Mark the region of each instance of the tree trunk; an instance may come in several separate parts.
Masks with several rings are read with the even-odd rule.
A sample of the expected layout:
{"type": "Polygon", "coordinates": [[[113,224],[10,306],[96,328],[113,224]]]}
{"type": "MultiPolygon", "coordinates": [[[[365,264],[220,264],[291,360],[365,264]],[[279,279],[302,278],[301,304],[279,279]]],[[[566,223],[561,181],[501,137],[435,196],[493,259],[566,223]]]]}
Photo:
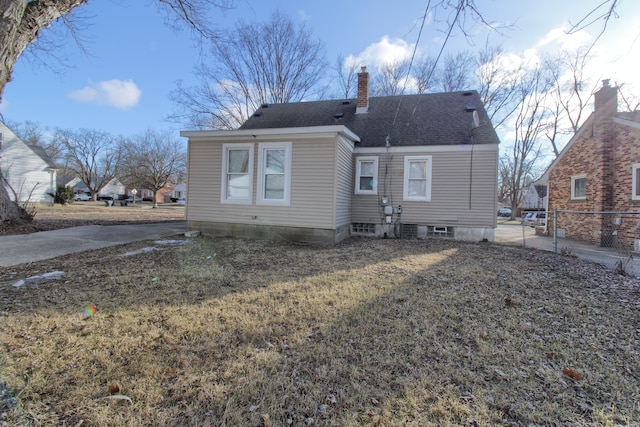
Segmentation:
{"type": "MultiPolygon", "coordinates": [[[[52,22],[88,0],[34,0],[30,1],[20,0],[0,0],[0,104],[6,84],[11,80],[12,71],[18,59],[30,43],[35,40],[40,29],[48,27],[52,22]]],[[[0,180],[0,225],[4,225],[8,221],[31,222],[30,216],[19,206],[11,200],[1,179],[0,180]]]]}
{"type": "Polygon", "coordinates": [[[29,223],[33,220],[27,213],[27,212],[11,199],[5,187],[3,179],[0,179],[0,226],[4,227],[8,221],[12,221],[18,223],[29,223]]]}
{"type": "Polygon", "coordinates": [[[22,0],[0,0],[0,102],[6,84],[11,80],[11,74],[16,62],[27,46],[35,40],[40,30],[49,26],[52,22],[68,12],[75,7],[84,3],[88,0],[34,0],[29,2],[22,0]]]}

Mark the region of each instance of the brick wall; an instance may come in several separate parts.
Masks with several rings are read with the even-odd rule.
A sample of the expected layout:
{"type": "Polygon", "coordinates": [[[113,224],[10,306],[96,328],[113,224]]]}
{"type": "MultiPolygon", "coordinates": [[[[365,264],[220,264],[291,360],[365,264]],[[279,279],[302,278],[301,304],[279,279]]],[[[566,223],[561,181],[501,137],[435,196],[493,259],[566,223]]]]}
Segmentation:
{"type": "MultiPolygon", "coordinates": [[[[640,201],[632,200],[632,165],[640,162],[640,129],[616,123],[611,115],[598,115],[594,114],[584,124],[572,145],[550,172],[549,179],[549,209],[592,211],[640,211],[640,201]],[[586,174],[586,198],[582,200],[571,200],[571,176],[586,174]]],[[[608,246],[611,241],[626,247],[633,247],[635,239],[640,239],[640,221],[617,220],[611,215],[597,215],[587,224],[580,215],[564,215],[558,219],[558,228],[564,230],[566,237],[589,241],[595,244],[608,246]]],[[[549,229],[553,233],[553,223],[550,217],[549,229]]]]}

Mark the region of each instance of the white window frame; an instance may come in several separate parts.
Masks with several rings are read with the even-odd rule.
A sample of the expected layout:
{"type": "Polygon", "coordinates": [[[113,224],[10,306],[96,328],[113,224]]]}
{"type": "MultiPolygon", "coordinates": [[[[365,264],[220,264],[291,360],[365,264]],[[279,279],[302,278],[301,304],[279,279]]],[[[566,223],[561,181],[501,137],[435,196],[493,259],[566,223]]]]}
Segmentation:
{"type": "Polygon", "coordinates": [[[580,175],[576,175],[571,177],[571,200],[586,200],[587,184],[586,180],[587,176],[586,174],[582,174],[580,175]],[[585,181],[585,192],[584,196],[579,196],[575,194],[575,185],[576,181],[581,180],[584,179],[585,181]]]}
{"type": "Polygon", "coordinates": [[[355,187],[354,194],[369,195],[378,195],[378,190],[377,186],[378,182],[378,176],[379,160],[378,156],[361,156],[356,158],[356,166],[355,187]],[[361,170],[361,166],[363,162],[373,162],[373,166],[374,174],[372,178],[373,183],[371,190],[364,190],[360,188],[361,170]]]}
{"type": "Polygon", "coordinates": [[[636,163],[632,165],[632,200],[640,200],[640,180],[637,179],[638,172],[640,169],[640,163],[636,163]]]}
{"type": "Polygon", "coordinates": [[[432,171],[432,155],[422,155],[420,156],[404,156],[404,169],[403,192],[403,201],[431,201],[432,171]],[[420,196],[410,196],[409,192],[410,166],[413,161],[422,161],[426,162],[425,177],[426,181],[425,190],[425,194],[420,196]]]}
{"type": "Polygon", "coordinates": [[[221,203],[236,204],[251,204],[253,195],[253,174],[254,144],[250,143],[230,143],[228,144],[223,144],[222,168],[221,183],[221,203]],[[227,193],[227,188],[229,151],[238,149],[247,149],[249,153],[248,164],[248,174],[249,180],[248,195],[246,198],[230,197],[227,193]]]}
{"type": "Polygon", "coordinates": [[[258,155],[257,200],[257,204],[266,205],[272,205],[289,206],[290,202],[292,163],[292,142],[274,142],[272,143],[258,143],[258,155]],[[265,189],[266,181],[265,177],[267,157],[265,153],[269,150],[279,150],[277,149],[285,150],[285,155],[284,190],[283,199],[265,199],[265,189]]]}

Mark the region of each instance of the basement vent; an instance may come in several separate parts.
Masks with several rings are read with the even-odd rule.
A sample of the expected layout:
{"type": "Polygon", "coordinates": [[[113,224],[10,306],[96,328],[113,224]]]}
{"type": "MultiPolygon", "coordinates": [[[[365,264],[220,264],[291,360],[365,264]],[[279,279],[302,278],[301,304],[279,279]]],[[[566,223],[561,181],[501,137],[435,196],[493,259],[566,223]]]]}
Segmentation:
{"type": "Polygon", "coordinates": [[[375,234],[375,224],[371,223],[352,223],[351,228],[352,226],[352,233],[363,234],[375,234]]]}
{"type": "Polygon", "coordinates": [[[401,224],[401,235],[402,239],[416,239],[418,236],[418,225],[416,224],[403,224],[405,223],[401,224]]]}
{"type": "Polygon", "coordinates": [[[454,227],[442,226],[427,226],[427,237],[454,237],[454,227]]]}

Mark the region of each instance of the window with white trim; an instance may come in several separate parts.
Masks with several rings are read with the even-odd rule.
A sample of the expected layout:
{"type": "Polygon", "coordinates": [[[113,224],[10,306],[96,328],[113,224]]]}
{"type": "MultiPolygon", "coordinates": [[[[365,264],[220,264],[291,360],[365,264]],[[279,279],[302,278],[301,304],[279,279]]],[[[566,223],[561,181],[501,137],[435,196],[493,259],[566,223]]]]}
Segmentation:
{"type": "Polygon", "coordinates": [[[227,203],[250,204],[252,200],[253,166],[253,144],[223,144],[222,186],[221,199],[221,203],[227,203]]]}
{"type": "Polygon", "coordinates": [[[378,170],[378,156],[362,156],[356,158],[356,173],[355,194],[366,194],[377,195],[378,170]]]}
{"type": "Polygon", "coordinates": [[[291,173],[291,159],[292,145],[289,141],[288,143],[260,143],[258,146],[258,196],[257,203],[262,204],[269,204],[288,205],[290,201],[291,173]]]}
{"type": "Polygon", "coordinates": [[[571,200],[582,200],[586,199],[586,174],[581,175],[573,176],[571,178],[571,200]]]}
{"type": "Polygon", "coordinates": [[[403,201],[431,201],[432,156],[406,156],[404,159],[404,176],[403,201]]]}
{"type": "Polygon", "coordinates": [[[640,164],[633,164],[632,167],[632,200],[640,200],[640,164]]]}

